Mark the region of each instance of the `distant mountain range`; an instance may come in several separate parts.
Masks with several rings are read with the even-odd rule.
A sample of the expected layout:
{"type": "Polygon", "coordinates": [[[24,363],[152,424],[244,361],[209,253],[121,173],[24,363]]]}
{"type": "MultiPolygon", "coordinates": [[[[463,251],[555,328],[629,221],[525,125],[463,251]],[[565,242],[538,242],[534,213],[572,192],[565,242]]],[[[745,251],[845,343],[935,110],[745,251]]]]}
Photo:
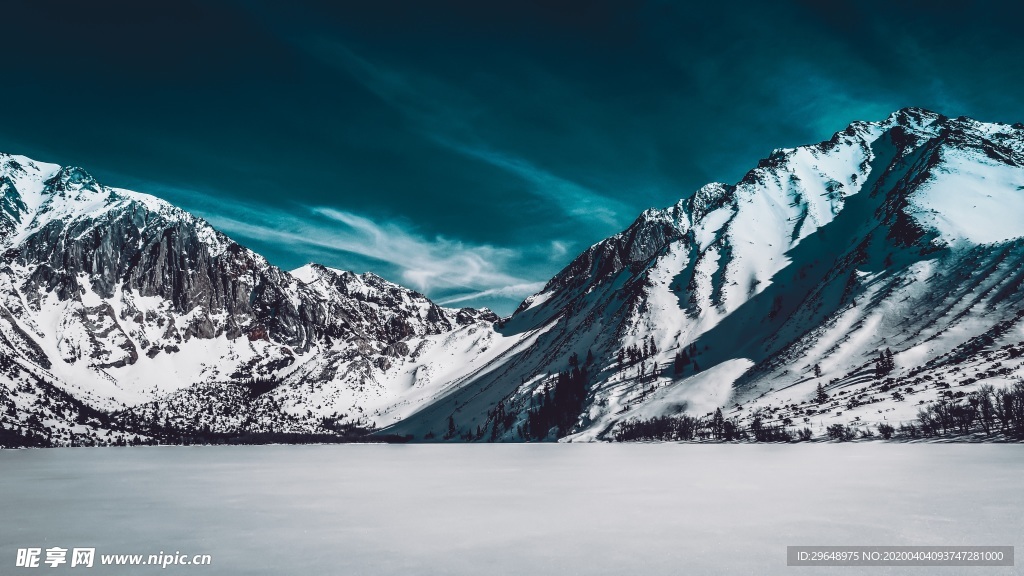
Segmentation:
{"type": "Polygon", "coordinates": [[[312,264],[287,273],[186,212],[146,194],[102,186],[84,170],[0,154],[0,443],[73,444],[206,441],[256,435],[339,434],[359,430],[432,441],[622,440],[622,431],[643,422],[728,421],[735,429],[805,427],[817,437],[834,425],[865,428],[913,421],[923,406],[968,401],[983,384],[1009,385],[1024,372],[1017,358],[1024,341],[1024,126],[986,123],[907,108],[880,122],[856,122],[821,144],[776,150],[735,184],[710,183],[667,209],[645,211],[628,229],[587,249],[506,319],[484,310],[446,308],[370,273],[360,275],[312,264]]]}

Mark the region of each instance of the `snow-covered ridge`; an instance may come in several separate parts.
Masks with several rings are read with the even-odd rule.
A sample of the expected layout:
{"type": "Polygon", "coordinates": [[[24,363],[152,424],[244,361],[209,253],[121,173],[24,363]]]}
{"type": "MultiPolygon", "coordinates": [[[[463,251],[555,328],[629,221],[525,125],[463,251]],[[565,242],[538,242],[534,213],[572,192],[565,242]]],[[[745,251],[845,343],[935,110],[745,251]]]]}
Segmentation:
{"type": "MultiPolygon", "coordinates": [[[[688,237],[703,249],[718,241],[721,232],[740,211],[757,212],[757,217],[744,218],[742,223],[756,226],[746,230],[747,241],[765,238],[764,232],[781,239],[786,248],[831,222],[849,197],[858,193],[870,176],[875,144],[881,137],[894,138],[904,144],[903,152],[931,141],[945,157],[928,161],[944,165],[932,178],[968,171],[964,177],[980,182],[1002,179],[1001,189],[1015,189],[1014,169],[1024,164],[1024,125],[984,123],[967,118],[951,119],[921,108],[905,108],[878,122],[855,122],[823,143],[775,150],[737,184],[709,183],[669,208],[645,210],[629,228],[591,247],[551,281],[557,283],[584,273],[606,275],[634,262],[643,261],[676,237],[688,237]],[[591,265],[602,257],[613,260],[593,269],[591,265]]],[[[932,225],[952,238],[962,231],[977,231],[970,215],[953,210],[937,210],[950,213],[943,221],[931,220],[932,225]]],[[[942,182],[916,191],[914,200],[926,207],[931,200],[926,193],[933,188],[957,189],[957,182],[942,182]]],[[[994,234],[1005,240],[1016,236],[1002,225],[994,234]]],[[[1023,195],[1011,195],[992,202],[1005,201],[1012,206],[1023,195]]],[[[551,292],[547,286],[539,294],[551,292]]]]}
{"type": "MultiPolygon", "coordinates": [[[[40,163],[21,156],[0,155],[0,354],[14,362],[0,362],[0,404],[11,401],[19,387],[52,396],[56,389],[99,410],[128,409],[164,399],[177,407],[202,401],[194,396],[218,386],[243,387],[254,381],[274,383],[270,397],[281,418],[266,415],[267,406],[260,407],[258,429],[277,426],[306,431],[321,430],[324,417],[339,422],[391,421],[390,407],[412,408],[429,398],[432,389],[445,383],[420,377],[414,400],[404,399],[411,387],[391,384],[399,371],[416,370],[434,347],[461,349],[469,342],[483,342],[497,316],[486,310],[440,308],[423,295],[370,273],[358,274],[309,264],[289,274],[211,227],[206,221],[149,194],[101,185],[85,169],[40,163]]],[[[428,370],[451,373],[456,358],[436,350],[428,370]]],[[[14,414],[23,422],[31,405],[14,400],[14,414]]],[[[214,394],[223,401],[246,396],[214,394]]],[[[56,413],[49,425],[61,427],[56,413]]]]}
{"type": "MultiPolygon", "coordinates": [[[[395,427],[397,431],[422,430],[452,415],[460,430],[491,429],[499,402],[511,425],[498,427],[496,438],[518,439],[536,408],[535,396],[551,386],[555,374],[570,369],[570,359],[594,358],[588,367],[587,397],[576,420],[556,433],[576,439],[609,438],[617,423],[627,418],[695,414],[740,403],[746,411],[732,414],[743,420],[751,407],[780,409],[780,402],[806,402],[819,382],[838,392],[860,386],[880,350],[891,349],[900,371],[910,372],[1000,324],[1001,347],[1024,339],[1024,282],[1015,270],[1024,224],[1024,125],[987,123],[907,107],[878,122],[855,122],[822,143],[774,150],[735,184],[710,183],[668,208],[645,210],[627,229],[586,249],[536,294],[527,298],[505,325],[510,332],[545,331],[533,346],[509,358],[497,375],[481,377],[425,414],[395,427]],[[677,370],[675,356],[685,351],[686,364],[677,370]],[[814,377],[816,364],[825,375],[814,377]]],[[[851,416],[868,423],[896,404],[871,413],[855,407],[851,416]]],[[[547,430],[527,430],[529,438],[550,437],[547,430]]],[[[912,410],[899,407],[897,414],[910,418],[912,410]]],[[[778,412],[794,419],[795,409],[778,412]]]]}
{"type": "Polygon", "coordinates": [[[55,164],[39,163],[24,157],[0,153],[0,180],[3,202],[8,205],[21,205],[18,214],[7,211],[6,218],[15,225],[0,241],[12,246],[54,221],[68,223],[89,220],[100,222],[105,214],[130,209],[159,216],[166,221],[178,221],[195,228],[203,242],[209,246],[215,254],[220,254],[229,244],[227,237],[213,229],[206,221],[151,195],[124,189],[103,186],[81,167],[61,167],[55,164]]]}

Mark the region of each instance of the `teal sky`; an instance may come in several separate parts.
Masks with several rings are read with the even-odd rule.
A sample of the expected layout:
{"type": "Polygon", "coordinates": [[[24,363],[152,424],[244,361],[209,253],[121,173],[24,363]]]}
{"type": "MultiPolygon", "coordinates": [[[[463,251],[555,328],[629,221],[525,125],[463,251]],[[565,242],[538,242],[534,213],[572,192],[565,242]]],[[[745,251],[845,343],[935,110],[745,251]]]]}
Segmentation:
{"type": "Polygon", "coordinates": [[[734,182],[773,149],[820,141],[855,120],[880,120],[896,109],[910,105],[992,121],[1023,121],[1020,14],[997,2],[721,2],[699,9],[682,2],[575,0],[388,2],[176,2],[12,0],[4,8],[1,150],[52,162],[83,166],[108,185],[149,191],[206,218],[217,227],[287,270],[311,261],[360,272],[370,270],[454,306],[487,306],[506,314],[587,246],[625,228],[644,208],[670,205],[709,181],[734,182]]]}

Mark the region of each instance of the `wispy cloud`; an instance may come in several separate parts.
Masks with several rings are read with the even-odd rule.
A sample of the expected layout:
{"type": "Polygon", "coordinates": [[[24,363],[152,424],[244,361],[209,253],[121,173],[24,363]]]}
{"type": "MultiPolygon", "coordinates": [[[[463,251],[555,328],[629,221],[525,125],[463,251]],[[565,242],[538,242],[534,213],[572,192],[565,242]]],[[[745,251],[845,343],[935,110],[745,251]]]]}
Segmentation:
{"type": "Polygon", "coordinates": [[[530,269],[524,262],[546,259],[553,252],[565,253],[564,245],[541,244],[514,249],[464,241],[438,235],[431,236],[421,233],[413,223],[399,219],[383,220],[331,207],[294,205],[280,208],[252,202],[220,202],[217,195],[186,188],[152,184],[143,188],[185,207],[241,243],[255,247],[271,245],[334,267],[353,268],[353,261],[365,262],[369,260],[384,264],[393,274],[380,274],[447,304],[489,298],[520,300],[544,286],[539,278],[521,275],[509,271],[530,269]]]}
{"type": "Polygon", "coordinates": [[[445,306],[480,299],[494,297],[521,300],[527,296],[536,293],[544,287],[545,281],[520,284],[485,290],[441,299],[438,303],[445,306]]]}
{"type": "Polygon", "coordinates": [[[528,183],[536,193],[559,206],[565,214],[576,219],[598,221],[614,227],[619,225],[618,216],[628,210],[621,202],[598,194],[579,184],[556,175],[537,166],[522,158],[483,147],[473,147],[460,144],[441,137],[435,137],[436,141],[459,153],[482,161],[516,176],[528,183]]]}
{"type": "Polygon", "coordinates": [[[565,242],[557,240],[553,240],[551,243],[551,253],[550,255],[551,259],[561,259],[568,251],[568,247],[565,242]]]}
{"type": "Polygon", "coordinates": [[[620,216],[632,212],[624,203],[562,176],[556,174],[517,154],[500,150],[486,142],[473,127],[473,119],[486,109],[470,95],[445,84],[430,76],[395,70],[360,57],[345,46],[331,40],[320,39],[308,45],[311,52],[347,74],[370,92],[404,116],[425,138],[451,151],[501,170],[521,180],[533,194],[559,207],[565,215],[580,221],[600,223],[615,228],[621,225],[620,216]]]}
{"type": "Polygon", "coordinates": [[[310,209],[311,213],[328,221],[326,228],[330,233],[316,241],[322,246],[388,262],[402,268],[402,281],[424,291],[439,288],[491,289],[524,283],[523,279],[502,271],[519,255],[515,250],[480,244],[470,244],[440,236],[428,238],[417,233],[411,225],[399,221],[377,222],[360,215],[332,208],[318,207],[310,209]]]}

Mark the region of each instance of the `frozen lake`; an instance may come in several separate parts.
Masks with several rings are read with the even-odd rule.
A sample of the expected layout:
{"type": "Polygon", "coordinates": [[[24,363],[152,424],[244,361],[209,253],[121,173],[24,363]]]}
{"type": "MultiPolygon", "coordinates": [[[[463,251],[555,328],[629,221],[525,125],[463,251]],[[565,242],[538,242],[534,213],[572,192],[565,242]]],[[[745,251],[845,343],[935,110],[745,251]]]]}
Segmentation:
{"type": "MultiPolygon", "coordinates": [[[[554,574],[813,574],[818,568],[786,568],[786,545],[1014,545],[1019,556],[1024,548],[1024,445],[661,445],[373,445],[119,448],[0,451],[0,564],[2,573],[177,574],[417,575],[554,574]],[[101,554],[210,554],[211,566],[121,567],[14,569],[18,547],[96,547],[97,565],[101,554]]],[[[1014,574],[1022,562],[1015,568],[833,568],[823,572],[841,574],[1014,574]]]]}

